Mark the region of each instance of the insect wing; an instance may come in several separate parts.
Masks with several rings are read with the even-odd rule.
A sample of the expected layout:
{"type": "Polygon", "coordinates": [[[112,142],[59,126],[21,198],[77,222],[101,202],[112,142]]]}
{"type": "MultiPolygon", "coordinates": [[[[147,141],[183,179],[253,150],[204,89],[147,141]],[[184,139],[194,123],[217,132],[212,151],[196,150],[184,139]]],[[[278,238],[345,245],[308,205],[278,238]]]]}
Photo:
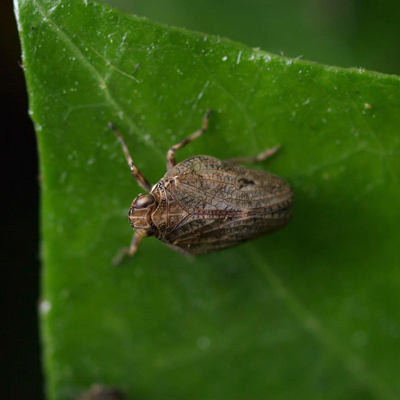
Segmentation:
{"type": "Polygon", "coordinates": [[[197,156],[186,160],[176,166],[167,173],[163,179],[168,197],[168,205],[174,209],[180,208],[182,210],[178,218],[174,213],[174,220],[168,223],[168,230],[163,241],[179,247],[186,252],[193,254],[203,254],[233,246],[245,241],[256,238],[283,227],[290,220],[290,207],[293,201],[293,194],[288,184],[279,177],[265,172],[247,168],[206,156],[197,156]]]}

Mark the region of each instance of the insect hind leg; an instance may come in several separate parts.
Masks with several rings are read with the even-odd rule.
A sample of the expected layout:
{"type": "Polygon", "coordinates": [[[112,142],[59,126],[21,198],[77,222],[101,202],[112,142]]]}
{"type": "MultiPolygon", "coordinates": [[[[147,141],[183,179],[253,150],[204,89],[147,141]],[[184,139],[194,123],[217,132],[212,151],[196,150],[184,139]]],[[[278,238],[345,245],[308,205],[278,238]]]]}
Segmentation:
{"type": "Polygon", "coordinates": [[[241,163],[250,163],[254,164],[262,161],[267,159],[273,155],[279,150],[281,146],[279,144],[275,146],[276,147],[266,149],[266,150],[256,156],[252,157],[242,157],[226,159],[225,161],[236,164],[241,163]]]}
{"type": "Polygon", "coordinates": [[[208,108],[204,117],[203,122],[201,129],[200,129],[193,133],[185,139],[173,146],[168,150],[167,155],[167,170],[169,170],[175,166],[177,164],[175,156],[175,151],[179,150],[199,137],[206,131],[208,127],[208,123],[211,112],[210,108],[209,110],[208,108]]]}

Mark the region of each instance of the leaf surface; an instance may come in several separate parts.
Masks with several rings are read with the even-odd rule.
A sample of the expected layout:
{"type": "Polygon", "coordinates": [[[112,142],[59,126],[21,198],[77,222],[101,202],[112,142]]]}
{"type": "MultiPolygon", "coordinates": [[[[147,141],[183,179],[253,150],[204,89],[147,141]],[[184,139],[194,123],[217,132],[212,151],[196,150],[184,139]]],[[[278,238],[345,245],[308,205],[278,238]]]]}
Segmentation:
{"type": "Polygon", "coordinates": [[[91,1],[15,0],[23,51],[23,62],[28,85],[31,113],[38,136],[42,185],[43,288],[41,305],[43,339],[49,399],[74,399],[95,382],[122,388],[133,399],[259,399],[267,396],[274,399],[394,399],[400,396],[398,374],[400,319],[399,225],[400,78],[356,69],[341,69],[277,56],[220,38],[156,24],[91,1]],[[287,178],[295,192],[296,202],[292,224],[278,233],[229,250],[192,259],[174,252],[153,238],[143,241],[138,254],[121,268],[113,268],[110,262],[120,248],[129,244],[132,231],[125,217],[131,201],[141,191],[131,176],[120,147],[107,125],[112,120],[124,135],[135,162],[153,184],[164,175],[167,149],[200,127],[205,108],[214,110],[207,134],[177,153],[178,161],[200,153],[222,158],[254,155],[280,142],[282,149],[271,161],[255,166],[287,178]]]}

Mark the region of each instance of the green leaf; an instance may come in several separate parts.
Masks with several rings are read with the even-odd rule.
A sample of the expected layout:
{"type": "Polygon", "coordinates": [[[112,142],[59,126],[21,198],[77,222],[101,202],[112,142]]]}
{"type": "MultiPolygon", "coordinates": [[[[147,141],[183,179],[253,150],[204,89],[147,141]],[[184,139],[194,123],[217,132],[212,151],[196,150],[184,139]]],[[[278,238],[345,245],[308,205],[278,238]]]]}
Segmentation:
{"type": "Polygon", "coordinates": [[[43,289],[41,306],[43,342],[49,399],[74,399],[94,383],[120,387],[133,399],[394,399],[400,396],[398,373],[400,354],[399,228],[400,78],[361,70],[340,69],[277,56],[216,37],[158,25],[88,0],[15,0],[24,56],[23,61],[28,86],[31,112],[38,136],[42,185],[43,289]],[[205,108],[214,109],[208,133],[177,153],[178,161],[199,153],[223,158],[253,155],[280,142],[283,148],[270,162],[255,167],[277,173],[293,184],[296,200],[292,224],[278,233],[229,250],[192,259],[174,252],[154,238],[144,240],[136,256],[126,261],[123,268],[113,268],[110,262],[120,248],[129,244],[132,231],[126,219],[127,208],[141,190],[130,175],[118,141],[106,126],[112,120],[124,135],[136,164],[154,184],[165,174],[165,151],[199,127],[205,108]]]}
{"type": "Polygon", "coordinates": [[[284,54],[293,58],[302,55],[305,59],[344,67],[361,66],[382,72],[400,74],[400,42],[392,39],[400,36],[400,2],[389,0],[379,0],[379,8],[374,1],[356,0],[344,3],[337,1],[286,0],[280,1],[251,0],[251,3],[241,0],[204,0],[200,1],[170,0],[135,1],[129,0],[101,0],[104,2],[140,16],[144,16],[158,22],[176,26],[183,26],[192,30],[217,34],[245,43],[250,46],[266,49],[277,54],[284,54]]]}

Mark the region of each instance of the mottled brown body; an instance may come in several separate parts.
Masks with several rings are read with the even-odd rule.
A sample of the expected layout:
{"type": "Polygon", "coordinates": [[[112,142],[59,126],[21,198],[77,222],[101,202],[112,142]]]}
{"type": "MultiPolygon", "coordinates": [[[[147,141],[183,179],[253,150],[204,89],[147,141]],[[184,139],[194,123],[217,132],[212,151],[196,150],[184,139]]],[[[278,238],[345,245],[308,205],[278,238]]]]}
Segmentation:
{"type": "Polygon", "coordinates": [[[223,161],[209,156],[195,156],[176,164],[174,152],[198,137],[206,131],[209,114],[208,110],[201,129],[170,149],[167,154],[167,172],[161,180],[150,189],[150,185],[139,170],[134,165],[121,135],[116,131],[133,174],[140,185],[151,193],[138,196],[132,203],[128,215],[131,225],[136,232],[129,249],[124,249],[115,260],[117,264],[124,254],[134,255],[142,237],[154,236],[175,250],[188,254],[197,255],[208,253],[230,247],[280,229],[288,223],[291,214],[290,209],[293,203],[293,193],[289,185],[281,178],[273,174],[236,165],[239,162],[258,162],[274,154],[278,147],[267,150],[256,157],[227,160],[223,161]]]}
{"type": "Polygon", "coordinates": [[[151,215],[152,220],[157,229],[155,236],[162,241],[186,253],[196,255],[208,253],[236,245],[242,242],[253,239],[276,230],[286,225],[290,218],[290,207],[293,201],[293,194],[288,184],[275,175],[236,165],[207,156],[195,156],[180,163],[167,172],[151,192],[157,199],[158,206],[151,215]]]}
{"type": "Polygon", "coordinates": [[[80,396],[78,400],[123,400],[127,398],[122,391],[116,388],[110,387],[106,387],[96,384],[89,389],[89,390],[85,392],[80,396]]]}

